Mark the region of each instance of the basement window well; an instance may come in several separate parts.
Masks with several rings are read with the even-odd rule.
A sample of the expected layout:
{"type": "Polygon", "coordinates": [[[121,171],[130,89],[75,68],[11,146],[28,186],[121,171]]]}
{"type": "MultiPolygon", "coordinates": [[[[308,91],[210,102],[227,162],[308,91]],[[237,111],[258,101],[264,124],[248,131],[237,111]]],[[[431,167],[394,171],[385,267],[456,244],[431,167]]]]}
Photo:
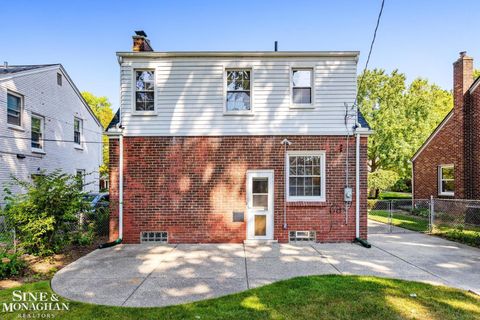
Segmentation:
{"type": "Polygon", "coordinates": [[[289,234],[289,242],[304,242],[308,241],[311,242],[315,242],[316,240],[316,232],[314,231],[290,231],[289,234]]]}

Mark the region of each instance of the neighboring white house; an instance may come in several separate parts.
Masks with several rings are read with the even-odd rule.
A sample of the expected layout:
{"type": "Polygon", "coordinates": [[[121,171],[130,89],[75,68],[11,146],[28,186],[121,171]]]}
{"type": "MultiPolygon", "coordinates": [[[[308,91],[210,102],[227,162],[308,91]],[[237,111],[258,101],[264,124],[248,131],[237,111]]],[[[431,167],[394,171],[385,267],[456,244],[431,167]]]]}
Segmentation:
{"type": "Polygon", "coordinates": [[[62,66],[58,64],[46,65],[0,66],[0,204],[4,199],[4,184],[10,181],[12,175],[24,180],[44,171],[49,172],[59,169],[68,174],[83,175],[86,191],[98,192],[99,184],[99,167],[102,162],[102,129],[101,125],[62,66]]]}

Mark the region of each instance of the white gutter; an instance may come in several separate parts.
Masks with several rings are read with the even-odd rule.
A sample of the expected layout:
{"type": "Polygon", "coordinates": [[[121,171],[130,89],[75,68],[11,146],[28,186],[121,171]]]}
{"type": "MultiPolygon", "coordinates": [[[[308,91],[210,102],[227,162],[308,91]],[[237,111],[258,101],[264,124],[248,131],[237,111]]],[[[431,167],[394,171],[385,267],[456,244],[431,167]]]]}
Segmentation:
{"type": "Polygon", "coordinates": [[[119,228],[118,226],[119,233],[118,237],[119,239],[123,239],[123,134],[120,134],[119,139],[119,228]]]}
{"type": "Polygon", "coordinates": [[[360,237],[360,133],[356,131],[356,156],[355,167],[356,167],[355,171],[356,175],[355,181],[356,185],[356,189],[355,193],[356,197],[355,202],[356,207],[355,208],[356,220],[355,218],[356,223],[355,227],[356,237],[358,240],[360,237]]]}

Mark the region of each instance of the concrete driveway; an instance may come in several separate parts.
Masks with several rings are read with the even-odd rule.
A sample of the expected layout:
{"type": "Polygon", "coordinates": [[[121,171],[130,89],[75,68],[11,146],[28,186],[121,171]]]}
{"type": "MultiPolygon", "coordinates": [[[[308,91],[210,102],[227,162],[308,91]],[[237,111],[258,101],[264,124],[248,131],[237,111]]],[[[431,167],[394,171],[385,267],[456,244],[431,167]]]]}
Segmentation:
{"type": "Polygon", "coordinates": [[[257,245],[230,244],[178,245],[122,245],[93,252],[62,269],[53,278],[52,287],[55,292],[69,299],[99,304],[123,306],[162,306],[182,303],[230,294],[276,281],[297,276],[327,274],[350,274],[371,275],[429,282],[480,292],[480,250],[421,234],[408,232],[389,234],[372,234],[369,239],[373,246],[370,250],[355,244],[319,244],[303,245],[281,244],[257,245]]]}

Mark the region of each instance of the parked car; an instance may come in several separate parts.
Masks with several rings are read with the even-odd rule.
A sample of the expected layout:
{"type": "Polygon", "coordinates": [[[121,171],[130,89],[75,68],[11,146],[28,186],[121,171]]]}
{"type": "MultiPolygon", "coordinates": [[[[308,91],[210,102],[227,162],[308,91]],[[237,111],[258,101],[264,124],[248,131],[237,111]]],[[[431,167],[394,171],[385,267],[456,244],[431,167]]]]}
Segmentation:
{"type": "Polygon", "coordinates": [[[109,193],[88,193],[85,198],[90,204],[92,208],[108,207],[109,205],[109,193]]]}

